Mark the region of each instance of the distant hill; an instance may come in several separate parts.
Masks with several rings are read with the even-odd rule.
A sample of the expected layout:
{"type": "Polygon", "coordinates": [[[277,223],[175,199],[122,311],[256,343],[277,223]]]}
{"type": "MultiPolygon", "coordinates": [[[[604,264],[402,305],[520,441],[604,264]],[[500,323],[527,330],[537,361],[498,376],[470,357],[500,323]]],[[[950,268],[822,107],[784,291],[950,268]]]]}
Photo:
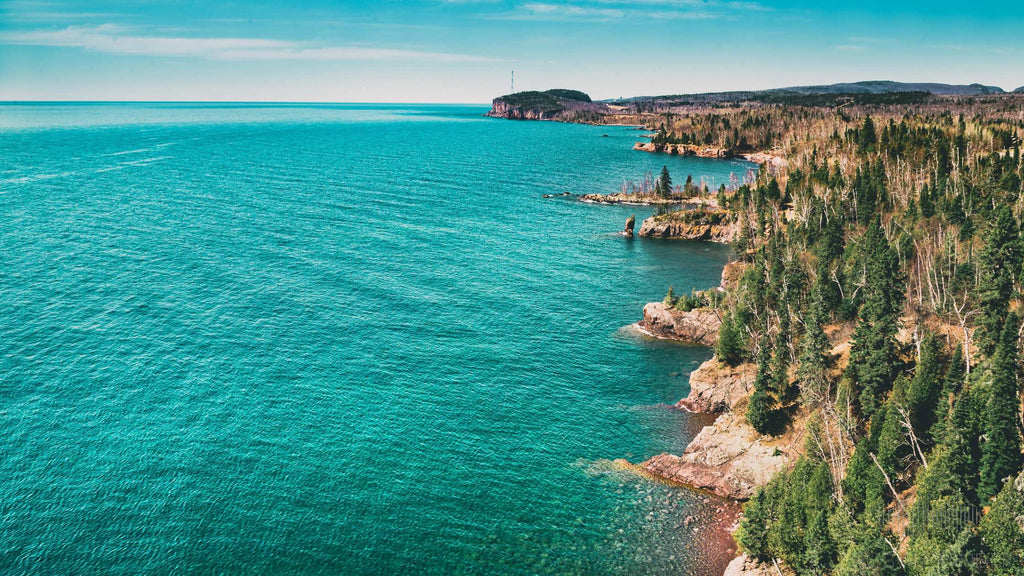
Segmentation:
{"type": "Polygon", "coordinates": [[[614,101],[621,103],[647,102],[664,103],[724,103],[750,101],[812,105],[829,105],[835,103],[841,96],[858,103],[907,103],[924,100],[929,96],[970,96],[1006,93],[999,87],[979,84],[959,85],[936,83],[907,83],[891,81],[861,81],[826,85],[797,86],[754,91],[740,91],[637,97],[614,101]],[[882,98],[871,98],[864,95],[874,95],[882,98]]]}
{"type": "Polygon", "coordinates": [[[1024,86],[1022,86],[1017,88],[1012,92],[1017,93],[1024,93],[1024,86]]]}
{"type": "Polygon", "coordinates": [[[607,113],[609,109],[606,104],[592,102],[590,96],[581,91],[566,89],[553,89],[544,91],[526,91],[501,96],[492,100],[492,109],[487,115],[513,119],[555,119],[580,121],[590,116],[597,116],[607,113]]]}
{"type": "Polygon", "coordinates": [[[994,86],[988,86],[976,83],[968,85],[954,85],[938,83],[906,83],[890,81],[862,81],[850,83],[841,83],[829,85],[805,86],[800,86],[771,90],[767,92],[779,91],[792,92],[806,94],[853,93],[867,93],[876,94],[900,92],[925,92],[937,95],[980,95],[1005,93],[1002,88],[994,86]]]}
{"type": "MultiPolygon", "coordinates": [[[[813,107],[838,107],[850,105],[902,105],[926,103],[943,96],[980,96],[1006,93],[1002,88],[975,83],[964,85],[936,83],[910,83],[880,80],[820,85],[798,86],[763,90],[648,96],[593,102],[587,93],[568,89],[557,89],[514,93],[494,98],[489,116],[516,119],[551,120],[582,122],[600,122],[604,116],[611,114],[661,113],[678,107],[695,106],[728,106],[740,103],[780,104],[813,107]]],[[[1024,93],[1024,86],[1014,91],[1024,93]]]]}

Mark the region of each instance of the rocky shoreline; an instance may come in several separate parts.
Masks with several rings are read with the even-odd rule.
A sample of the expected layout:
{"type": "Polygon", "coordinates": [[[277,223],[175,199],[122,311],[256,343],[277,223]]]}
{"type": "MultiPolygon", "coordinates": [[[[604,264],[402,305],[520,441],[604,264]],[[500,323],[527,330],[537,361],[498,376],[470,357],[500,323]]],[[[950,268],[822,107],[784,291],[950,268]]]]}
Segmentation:
{"type": "Polygon", "coordinates": [[[638,233],[639,237],[670,239],[679,239],[709,241],[720,243],[732,243],[739,234],[739,226],[731,220],[725,211],[698,209],[694,210],[680,211],[652,216],[644,220],[638,233]]]}
{"type": "Polygon", "coordinates": [[[738,153],[730,149],[708,146],[701,146],[689,144],[665,144],[658,146],[651,142],[636,142],[632,149],[652,153],[663,153],[675,155],[722,159],[739,158],[747,160],[756,164],[767,164],[772,167],[782,167],[788,164],[784,156],[770,152],[764,151],[738,153]]]}
{"type": "MultiPolygon", "coordinates": [[[[660,454],[634,466],[637,471],[654,479],[705,491],[734,502],[746,500],[778,473],[794,465],[802,449],[807,415],[797,413],[787,431],[776,437],[761,436],[747,423],[745,413],[747,400],[753,389],[756,367],[748,363],[730,367],[713,357],[689,375],[690,393],[676,404],[676,408],[694,413],[718,415],[714,422],[704,427],[680,455],[660,454]]],[[[645,304],[642,320],[634,326],[646,336],[708,346],[716,345],[721,320],[715,309],[706,306],[682,312],[659,301],[645,304]]],[[[637,235],[641,237],[700,240],[727,243],[735,239],[739,228],[726,212],[706,204],[694,209],[656,215],[644,220],[637,235]]],[[[673,150],[657,149],[650,143],[637,143],[633,149],[651,152],[663,152],[711,158],[742,157],[755,163],[776,166],[785,165],[784,157],[765,152],[737,155],[727,150],[710,147],[671,145],[673,150]]],[[[634,195],[593,195],[581,195],[580,201],[595,203],[653,205],[679,203],[668,199],[638,198],[634,195]]],[[[725,571],[725,576],[764,576],[772,572],[769,567],[741,555],[731,561],[725,571]]],[[[722,274],[722,289],[734,287],[746,266],[734,261],[724,267],[722,274]]],[[[723,545],[714,552],[729,557],[736,554],[735,549],[723,545]]],[[[561,115],[539,119],[572,121],[561,115]]],[[[631,220],[622,234],[632,238],[631,220]]],[[[499,110],[504,117],[516,117],[508,110],[499,110]]]]}

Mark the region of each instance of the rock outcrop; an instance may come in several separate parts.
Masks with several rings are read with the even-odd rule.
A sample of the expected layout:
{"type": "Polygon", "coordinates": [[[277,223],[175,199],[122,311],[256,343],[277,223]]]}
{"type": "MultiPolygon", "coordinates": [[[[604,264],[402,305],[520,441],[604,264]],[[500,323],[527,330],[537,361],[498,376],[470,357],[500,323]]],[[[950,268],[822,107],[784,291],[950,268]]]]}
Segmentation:
{"type": "Polygon", "coordinates": [[[732,560],[726,569],[723,576],[777,576],[777,572],[770,566],[744,554],[732,560]]]}
{"type": "Polygon", "coordinates": [[[721,415],[713,424],[702,429],[681,455],[661,454],[641,464],[649,473],[733,499],[743,500],[751,498],[758,487],[763,486],[777,473],[790,467],[799,455],[803,439],[806,418],[796,418],[784,434],[775,438],[759,435],[746,421],[743,410],[739,406],[721,415]]]}
{"type": "Polygon", "coordinates": [[[739,285],[739,281],[746,272],[750,265],[749,263],[738,261],[733,261],[726,264],[723,269],[720,286],[722,290],[729,291],[734,289],[739,285]]]}
{"type": "Polygon", "coordinates": [[[662,302],[652,302],[644,306],[643,313],[643,318],[639,324],[640,330],[654,337],[681,341],[712,346],[717,342],[718,333],[721,321],[714,309],[710,308],[698,308],[688,311],[681,311],[667,306],[662,302]]]}
{"type": "Polygon", "coordinates": [[[492,107],[487,116],[521,120],[591,121],[600,116],[610,113],[611,109],[606,104],[592,102],[589,96],[579,91],[558,89],[543,91],[531,91],[509,94],[493,99],[492,107]]]}
{"type": "Polygon", "coordinates": [[[622,232],[622,235],[628,238],[634,238],[635,215],[631,215],[625,222],[625,226],[622,232]]]}
{"type": "Polygon", "coordinates": [[[644,220],[638,233],[640,237],[713,241],[723,243],[730,243],[735,239],[740,229],[737,224],[725,218],[725,213],[705,211],[680,211],[666,214],[653,216],[644,220]]]}
{"type": "Polygon", "coordinates": [[[708,146],[700,146],[688,144],[665,144],[657,145],[651,142],[637,142],[632,149],[641,151],[652,152],[665,153],[684,156],[693,156],[711,158],[733,158],[735,154],[732,149],[708,146]]]}
{"type": "Polygon", "coordinates": [[[689,375],[690,393],[685,399],[679,401],[676,406],[692,412],[705,413],[720,413],[728,410],[751,394],[756,373],[756,365],[752,363],[745,363],[735,367],[719,362],[717,358],[712,358],[704,363],[696,370],[689,375]]]}

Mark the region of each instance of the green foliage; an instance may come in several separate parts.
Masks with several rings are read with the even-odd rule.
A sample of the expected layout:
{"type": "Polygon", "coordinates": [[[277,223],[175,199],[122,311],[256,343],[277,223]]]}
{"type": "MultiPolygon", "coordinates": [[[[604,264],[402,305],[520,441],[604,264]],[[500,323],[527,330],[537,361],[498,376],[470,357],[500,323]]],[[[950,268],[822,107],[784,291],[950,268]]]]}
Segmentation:
{"type": "Polygon", "coordinates": [[[895,337],[903,302],[903,273],[897,256],[882,232],[880,222],[877,217],[868,228],[863,238],[862,251],[865,271],[863,303],[859,311],[860,320],[854,333],[849,366],[847,371],[860,390],[858,397],[861,412],[866,417],[871,417],[882,402],[892,383],[899,366],[895,337]]]}
{"type": "Polygon", "coordinates": [[[735,366],[739,364],[743,361],[745,352],[743,328],[736,320],[732,314],[725,314],[722,319],[715,349],[716,357],[721,361],[731,366],[735,366]]]}
{"type": "Polygon", "coordinates": [[[655,192],[659,196],[666,198],[670,197],[672,193],[672,181],[667,166],[663,166],[655,188],[655,192]]]}
{"type": "Polygon", "coordinates": [[[677,301],[677,298],[674,293],[674,287],[670,286],[663,300],[663,304],[667,307],[671,308],[674,307],[677,301]]]}
{"type": "Polygon", "coordinates": [[[1014,482],[1007,482],[993,502],[990,510],[981,521],[980,532],[984,542],[990,573],[995,576],[1024,576],[1024,475],[1020,475],[1014,482]]]}
{"type": "Polygon", "coordinates": [[[997,344],[1010,299],[1014,291],[1014,279],[1020,272],[1022,257],[1022,247],[1016,223],[1008,207],[1002,207],[997,210],[994,221],[985,238],[985,243],[980,256],[981,281],[978,293],[981,316],[978,329],[978,343],[984,353],[991,355],[994,351],[997,344]]]}
{"type": "Polygon", "coordinates": [[[991,391],[985,414],[985,441],[982,445],[981,476],[978,494],[984,501],[997,494],[1007,478],[1016,476],[1020,470],[1022,461],[1018,414],[1020,404],[1017,332],[1020,324],[1015,313],[1011,313],[1006,321],[993,362],[991,374],[991,391]]]}
{"type": "MultiPolygon", "coordinates": [[[[947,407],[948,401],[940,397],[943,384],[943,375],[945,359],[940,342],[933,334],[927,333],[921,341],[921,350],[914,376],[907,393],[907,405],[915,434],[927,445],[932,444],[932,429],[939,416],[940,401],[943,408],[947,407]]],[[[941,411],[941,416],[945,418],[945,411],[941,411]]]]}
{"type": "Polygon", "coordinates": [[[853,545],[849,547],[834,571],[835,576],[899,576],[907,573],[890,545],[886,540],[890,535],[880,529],[874,528],[863,528],[857,536],[853,545]]]}

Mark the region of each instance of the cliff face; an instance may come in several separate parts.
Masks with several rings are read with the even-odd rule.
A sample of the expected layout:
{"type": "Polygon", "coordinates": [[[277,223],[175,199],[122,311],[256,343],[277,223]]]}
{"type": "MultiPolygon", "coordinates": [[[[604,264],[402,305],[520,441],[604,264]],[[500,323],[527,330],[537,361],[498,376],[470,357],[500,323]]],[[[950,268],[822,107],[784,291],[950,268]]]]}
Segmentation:
{"type": "Polygon", "coordinates": [[[756,364],[747,363],[734,367],[719,362],[715,357],[704,363],[690,375],[690,394],[676,405],[691,412],[708,413],[720,413],[728,410],[752,393],[754,380],[756,373],[756,364]]]}
{"type": "Polygon", "coordinates": [[[734,559],[727,567],[723,576],[777,576],[776,571],[768,565],[763,563],[756,559],[748,557],[744,554],[734,559]]]}
{"type": "Polygon", "coordinates": [[[719,219],[724,213],[713,212],[702,214],[691,212],[674,212],[665,215],[653,216],[644,220],[638,233],[639,237],[648,237],[673,239],[703,240],[724,243],[729,243],[733,241],[739,232],[738,226],[733,222],[719,219]]]}
{"type": "Polygon", "coordinates": [[[612,111],[606,104],[592,102],[585,93],[569,90],[554,89],[542,92],[532,91],[505,95],[494,99],[487,116],[521,120],[544,120],[585,121],[595,119],[612,111]]]}
{"type": "Polygon", "coordinates": [[[731,158],[736,155],[731,149],[706,146],[701,146],[686,144],[664,144],[660,148],[654,144],[649,142],[637,142],[632,149],[636,150],[650,152],[660,152],[685,156],[693,156],[711,158],[731,158]]]}
{"type": "Polygon", "coordinates": [[[539,108],[523,108],[510,104],[499,97],[492,101],[492,109],[488,112],[488,116],[522,120],[543,120],[554,119],[564,110],[560,108],[549,109],[539,108]]]}
{"type": "MultiPolygon", "coordinates": [[[[746,406],[756,375],[756,366],[749,362],[732,368],[712,357],[689,375],[690,391],[688,396],[677,404],[679,408],[694,412],[721,414],[713,424],[702,429],[681,455],[663,454],[653,457],[641,465],[646,472],[733,499],[748,499],[777,473],[792,466],[802,449],[807,416],[798,413],[785,433],[777,437],[760,436],[746,421],[746,406]]],[[[644,306],[644,317],[639,326],[644,331],[655,336],[708,345],[716,344],[720,321],[716,312],[709,308],[699,308],[686,312],[667,307],[660,301],[644,306]]],[[[735,287],[748,265],[735,261],[723,269],[721,287],[727,290],[735,287]]]]}
{"type": "Polygon", "coordinates": [[[787,432],[777,437],[760,436],[745,420],[745,400],[731,410],[723,414],[711,425],[703,428],[681,455],[661,454],[650,459],[641,465],[650,473],[729,498],[744,500],[753,496],[758,487],[766,485],[774,475],[795,463],[802,447],[806,418],[796,417],[787,432]]]}
{"type": "Polygon", "coordinates": [[[662,302],[652,302],[644,306],[643,313],[643,318],[639,324],[641,330],[655,337],[682,341],[710,346],[716,345],[721,321],[713,308],[696,308],[687,312],[668,307],[662,302]]]}

